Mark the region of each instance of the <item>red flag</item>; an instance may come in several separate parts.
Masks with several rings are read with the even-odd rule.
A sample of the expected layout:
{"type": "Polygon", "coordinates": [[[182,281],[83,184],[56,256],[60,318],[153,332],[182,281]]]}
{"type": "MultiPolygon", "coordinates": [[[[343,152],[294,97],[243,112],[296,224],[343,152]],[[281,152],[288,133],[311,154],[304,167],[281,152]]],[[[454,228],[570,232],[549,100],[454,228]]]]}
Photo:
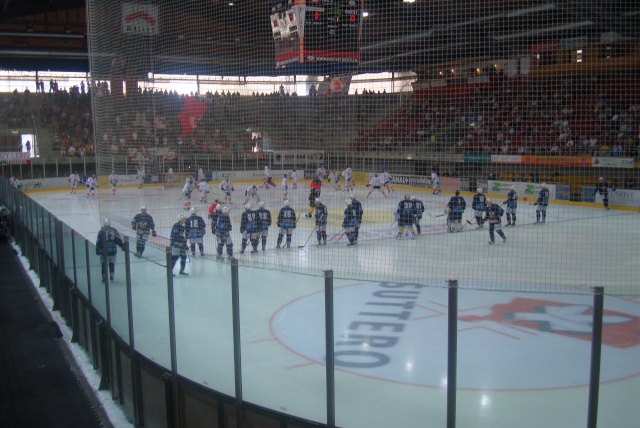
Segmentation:
{"type": "Polygon", "coordinates": [[[197,126],[198,120],[204,115],[208,108],[206,104],[192,97],[186,97],[184,104],[183,113],[179,114],[178,117],[182,125],[182,131],[181,138],[192,132],[197,126]]]}

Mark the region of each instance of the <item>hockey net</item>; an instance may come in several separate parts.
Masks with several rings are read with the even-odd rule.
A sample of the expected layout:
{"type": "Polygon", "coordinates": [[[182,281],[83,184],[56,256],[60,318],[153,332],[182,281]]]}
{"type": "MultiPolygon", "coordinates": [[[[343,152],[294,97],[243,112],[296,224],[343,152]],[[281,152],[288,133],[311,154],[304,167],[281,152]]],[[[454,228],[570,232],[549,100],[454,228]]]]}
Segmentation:
{"type": "Polygon", "coordinates": [[[195,184],[195,178],[193,174],[187,173],[165,173],[161,176],[163,177],[162,182],[163,188],[166,189],[174,188],[181,189],[184,187],[186,181],[189,177],[193,178],[195,184]]]}

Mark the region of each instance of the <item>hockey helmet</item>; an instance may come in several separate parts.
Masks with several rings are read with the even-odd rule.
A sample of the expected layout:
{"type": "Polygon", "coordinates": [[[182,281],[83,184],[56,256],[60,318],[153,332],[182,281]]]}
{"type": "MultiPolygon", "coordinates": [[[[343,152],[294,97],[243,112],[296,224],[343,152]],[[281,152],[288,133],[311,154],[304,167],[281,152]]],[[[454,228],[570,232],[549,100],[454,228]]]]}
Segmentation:
{"type": "Polygon", "coordinates": [[[178,218],[179,221],[184,220],[186,219],[186,215],[184,214],[180,214],[179,213],[178,218]]]}
{"type": "Polygon", "coordinates": [[[352,205],[352,200],[350,199],[346,199],[346,205],[352,205]]]}
{"type": "Polygon", "coordinates": [[[147,210],[146,205],[145,207],[144,205],[140,207],[141,211],[146,211],[147,210]]]}
{"type": "Polygon", "coordinates": [[[410,198],[410,200],[415,201],[417,199],[416,196],[412,195],[410,198]]]}
{"type": "Polygon", "coordinates": [[[541,183],[541,187],[543,188],[547,188],[547,184],[545,183],[541,183]]]}
{"type": "Polygon", "coordinates": [[[315,203],[319,204],[320,202],[321,204],[321,199],[319,198],[315,198],[315,203]]]}
{"type": "Polygon", "coordinates": [[[352,200],[355,199],[355,195],[354,194],[350,194],[350,196],[349,196],[352,200]]]}
{"type": "Polygon", "coordinates": [[[228,214],[229,212],[229,207],[226,206],[222,208],[222,213],[224,214],[228,214]]]}
{"type": "Polygon", "coordinates": [[[480,187],[477,188],[477,193],[482,193],[483,189],[480,187]]]}
{"type": "Polygon", "coordinates": [[[410,194],[405,194],[404,197],[405,200],[409,200],[411,196],[410,194]]]}
{"type": "Polygon", "coordinates": [[[192,216],[195,216],[197,212],[196,208],[194,206],[190,211],[192,216]]]}
{"type": "Polygon", "coordinates": [[[284,200],[284,206],[289,206],[289,200],[284,200]]]}
{"type": "Polygon", "coordinates": [[[104,218],[103,221],[103,225],[109,227],[111,223],[110,224],[110,219],[108,218],[104,218]]]}
{"type": "Polygon", "coordinates": [[[377,172],[376,174],[374,174],[375,177],[379,177],[378,176],[377,172]]]}
{"type": "Polygon", "coordinates": [[[515,186],[514,185],[510,185],[509,188],[510,190],[514,190],[515,186]]]}
{"type": "Polygon", "coordinates": [[[490,200],[492,199],[486,199],[486,201],[485,201],[487,205],[491,205],[494,203],[490,200]]]}
{"type": "Polygon", "coordinates": [[[249,210],[251,209],[251,205],[252,204],[248,203],[246,204],[245,204],[244,208],[246,209],[244,210],[249,210]]]}
{"type": "Polygon", "coordinates": [[[264,207],[264,202],[262,201],[261,200],[258,204],[259,207],[262,208],[264,207]]]}
{"type": "Polygon", "coordinates": [[[604,179],[605,178],[601,177],[600,176],[599,181],[603,182],[601,181],[604,181],[604,179]]]}

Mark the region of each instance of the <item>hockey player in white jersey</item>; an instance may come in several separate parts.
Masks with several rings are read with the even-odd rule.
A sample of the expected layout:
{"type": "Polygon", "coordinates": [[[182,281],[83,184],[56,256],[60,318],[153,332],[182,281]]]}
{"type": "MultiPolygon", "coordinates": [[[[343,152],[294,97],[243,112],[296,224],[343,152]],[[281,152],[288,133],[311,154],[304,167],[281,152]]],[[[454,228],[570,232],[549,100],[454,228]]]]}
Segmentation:
{"type": "Polygon", "coordinates": [[[244,203],[246,204],[250,202],[254,199],[258,202],[260,202],[260,199],[258,193],[258,187],[255,185],[250,185],[245,191],[245,198],[244,203]]]}
{"type": "Polygon", "coordinates": [[[348,191],[352,191],[353,189],[352,175],[353,173],[351,167],[347,167],[342,171],[342,175],[344,179],[345,185],[345,190],[348,191]]]}
{"type": "Polygon", "coordinates": [[[385,169],[380,176],[383,184],[389,193],[396,190],[393,189],[393,178],[385,169]]]}
{"type": "Polygon", "coordinates": [[[97,174],[92,174],[89,178],[88,176],[86,183],[87,187],[87,191],[86,198],[89,199],[90,197],[95,200],[95,188],[98,187],[98,181],[96,175],[97,174]]]}
{"type": "Polygon", "coordinates": [[[199,202],[203,203],[207,203],[207,196],[210,192],[210,187],[207,181],[205,180],[201,180],[198,184],[198,190],[200,194],[200,197],[199,202]]]}
{"type": "Polygon", "coordinates": [[[288,199],[288,183],[287,174],[284,174],[284,176],[281,182],[281,188],[283,199],[283,201],[288,199]]]}
{"type": "Polygon", "coordinates": [[[112,193],[114,195],[115,195],[118,184],[120,180],[118,175],[114,172],[113,172],[109,175],[108,180],[111,187],[112,193]]]}
{"type": "Polygon", "coordinates": [[[232,193],[234,190],[233,184],[227,175],[220,185],[220,188],[224,195],[224,202],[227,203],[232,204],[232,193]]]}
{"type": "Polygon", "coordinates": [[[185,182],[185,184],[182,190],[183,197],[182,197],[184,200],[183,205],[183,209],[186,210],[190,210],[191,206],[191,194],[195,189],[196,185],[195,187],[194,181],[192,177],[188,177],[185,182]]]}
{"type": "Polygon", "coordinates": [[[374,190],[376,190],[382,193],[382,194],[385,198],[387,197],[383,189],[381,189],[383,182],[381,178],[378,174],[375,174],[374,176],[367,185],[367,187],[371,187],[366,197],[368,198],[374,190]]]}
{"type": "Polygon", "coordinates": [[[71,194],[76,194],[77,192],[77,184],[81,182],[81,178],[77,172],[72,172],[69,177],[68,180],[71,185],[71,194]]]}
{"type": "Polygon", "coordinates": [[[297,189],[297,187],[299,179],[299,174],[295,168],[294,168],[291,173],[290,176],[292,183],[292,187],[293,189],[297,189]]]}

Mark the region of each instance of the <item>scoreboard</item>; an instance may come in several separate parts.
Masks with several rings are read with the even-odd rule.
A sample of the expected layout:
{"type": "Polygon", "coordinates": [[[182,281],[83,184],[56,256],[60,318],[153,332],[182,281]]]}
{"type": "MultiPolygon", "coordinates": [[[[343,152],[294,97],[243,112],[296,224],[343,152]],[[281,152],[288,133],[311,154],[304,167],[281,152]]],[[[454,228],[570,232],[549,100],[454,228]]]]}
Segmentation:
{"type": "Polygon", "coordinates": [[[290,0],[280,2],[273,7],[271,13],[271,25],[275,46],[275,57],[276,67],[282,67],[291,63],[335,62],[346,63],[358,63],[360,59],[360,36],[363,4],[364,0],[290,0]]]}

